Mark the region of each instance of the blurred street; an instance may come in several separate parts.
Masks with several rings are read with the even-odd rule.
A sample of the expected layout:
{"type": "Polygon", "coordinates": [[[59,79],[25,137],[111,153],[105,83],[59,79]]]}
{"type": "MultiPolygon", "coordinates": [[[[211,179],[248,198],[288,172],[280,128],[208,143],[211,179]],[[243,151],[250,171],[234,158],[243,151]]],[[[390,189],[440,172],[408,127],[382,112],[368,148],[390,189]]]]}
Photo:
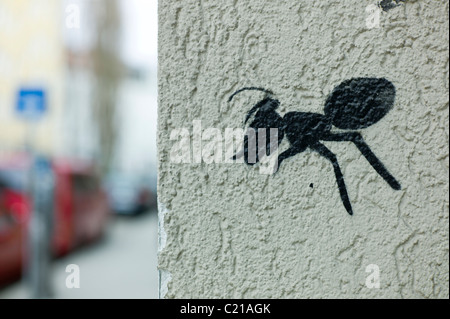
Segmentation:
{"type": "Polygon", "coordinates": [[[156,189],[157,65],[157,1],[138,0],[0,0],[0,298],[158,298],[156,189]]]}
{"type": "MultiPolygon", "coordinates": [[[[54,298],[135,298],[158,298],[157,248],[157,211],[151,211],[138,216],[129,217],[123,216],[112,216],[106,236],[90,246],[82,247],[65,257],[53,261],[50,268],[50,280],[54,298]],[[64,272],[68,264],[77,264],[80,269],[80,288],[67,289],[66,284],[66,279],[69,273],[64,272]]],[[[28,292],[23,282],[17,282],[0,291],[0,299],[7,299],[28,298],[28,292]]]]}

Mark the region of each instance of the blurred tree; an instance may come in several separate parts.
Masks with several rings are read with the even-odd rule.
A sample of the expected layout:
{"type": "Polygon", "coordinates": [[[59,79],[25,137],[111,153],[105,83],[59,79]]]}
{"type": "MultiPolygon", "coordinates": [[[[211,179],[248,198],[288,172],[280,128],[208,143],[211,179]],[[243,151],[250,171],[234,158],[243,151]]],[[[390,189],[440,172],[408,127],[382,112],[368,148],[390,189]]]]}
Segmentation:
{"type": "Polygon", "coordinates": [[[97,33],[92,55],[93,66],[95,81],[93,91],[93,118],[98,130],[99,146],[99,163],[102,174],[106,174],[111,166],[115,150],[116,142],[116,112],[119,95],[119,87],[125,69],[120,56],[120,47],[121,43],[120,39],[121,23],[117,0],[102,0],[94,2],[93,8],[95,16],[95,21],[97,33]]]}

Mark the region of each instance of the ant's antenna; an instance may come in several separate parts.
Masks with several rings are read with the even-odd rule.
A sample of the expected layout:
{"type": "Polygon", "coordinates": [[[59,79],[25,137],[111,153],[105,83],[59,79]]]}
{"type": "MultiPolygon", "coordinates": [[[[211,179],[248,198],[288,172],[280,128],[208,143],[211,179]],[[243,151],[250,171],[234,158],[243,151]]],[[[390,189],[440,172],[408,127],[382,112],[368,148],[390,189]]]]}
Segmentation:
{"type": "Polygon", "coordinates": [[[263,88],[253,87],[246,87],[241,89],[240,89],[232,94],[229,99],[228,102],[230,102],[235,95],[243,91],[248,90],[255,90],[264,92],[270,95],[273,95],[273,92],[269,90],[263,88]]]}

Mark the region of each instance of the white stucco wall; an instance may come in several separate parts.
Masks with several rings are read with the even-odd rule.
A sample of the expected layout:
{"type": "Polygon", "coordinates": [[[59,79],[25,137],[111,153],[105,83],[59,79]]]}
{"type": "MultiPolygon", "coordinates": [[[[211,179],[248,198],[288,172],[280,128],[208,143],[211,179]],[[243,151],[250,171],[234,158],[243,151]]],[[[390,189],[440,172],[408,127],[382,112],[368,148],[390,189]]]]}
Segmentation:
{"type": "MultiPolygon", "coordinates": [[[[412,0],[381,14],[378,28],[366,8],[376,1],[299,1],[295,0],[275,1],[247,0],[224,1],[188,0],[179,1],[159,0],[159,112],[158,137],[160,222],[161,244],[158,262],[161,276],[161,297],[176,298],[449,298],[449,222],[448,175],[449,171],[448,36],[448,1],[412,0]],[[187,128],[193,140],[193,120],[201,120],[203,128],[213,127],[219,129],[243,127],[245,115],[264,95],[257,92],[242,93],[230,103],[227,98],[241,87],[256,86],[272,90],[281,103],[278,113],[282,115],[290,111],[322,113],[326,98],[340,82],[355,77],[384,77],[396,86],[396,99],[392,110],[377,123],[360,131],[368,145],[402,185],[401,191],[393,190],[372,168],[354,145],[348,142],[323,142],[336,155],[341,166],[354,212],[352,217],[344,210],[331,163],[316,153],[308,150],[285,161],[275,175],[260,174],[258,167],[239,164],[174,163],[169,155],[176,142],[169,138],[174,129],[187,128]],[[367,277],[374,275],[372,265],[378,265],[380,289],[366,286],[367,277]]],[[[285,139],[280,147],[285,150],[288,143],[285,139]]]]}

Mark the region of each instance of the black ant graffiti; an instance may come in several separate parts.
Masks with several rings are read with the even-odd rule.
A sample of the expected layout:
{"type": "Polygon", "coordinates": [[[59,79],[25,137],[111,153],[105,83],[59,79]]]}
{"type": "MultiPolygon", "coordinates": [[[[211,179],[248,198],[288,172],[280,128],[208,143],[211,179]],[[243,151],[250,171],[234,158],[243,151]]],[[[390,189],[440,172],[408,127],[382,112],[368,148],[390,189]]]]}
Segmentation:
{"type": "MultiPolygon", "coordinates": [[[[402,185],[392,176],[366,143],[360,133],[355,131],[331,132],[333,126],[343,130],[354,130],[366,128],[377,122],[387,114],[394,104],[395,96],[395,87],[391,82],[383,78],[354,78],[349,80],[345,80],[334,89],[325,102],[324,111],[325,115],[315,113],[297,112],[289,112],[282,117],[275,111],[280,104],[278,100],[272,98],[273,92],[262,88],[250,87],[243,88],[230,95],[229,102],[237,94],[246,90],[254,90],[266,92],[265,98],[256,104],[246,115],[245,124],[255,112],[253,121],[248,126],[254,129],[258,137],[258,130],[273,128],[278,128],[278,144],[286,135],[291,147],[278,156],[278,168],[285,159],[305,151],[308,147],[326,158],[332,163],[342,202],[348,213],[353,216],[353,212],[342,173],[336,155],[319,141],[346,141],[353,142],[375,170],[394,190],[400,190],[402,185]]],[[[251,166],[260,160],[257,154],[254,163],[249,162],[249,144],[247,134],[244,139],[244,149],[232,157],[236,159],[243,155],[246,163],[251,166]]],[[[266,136],[266,154],[270,155],[269,136],[266,136]]],[[[256,148],[258,149],[258,138],[256,138],[256,148]]]]}

